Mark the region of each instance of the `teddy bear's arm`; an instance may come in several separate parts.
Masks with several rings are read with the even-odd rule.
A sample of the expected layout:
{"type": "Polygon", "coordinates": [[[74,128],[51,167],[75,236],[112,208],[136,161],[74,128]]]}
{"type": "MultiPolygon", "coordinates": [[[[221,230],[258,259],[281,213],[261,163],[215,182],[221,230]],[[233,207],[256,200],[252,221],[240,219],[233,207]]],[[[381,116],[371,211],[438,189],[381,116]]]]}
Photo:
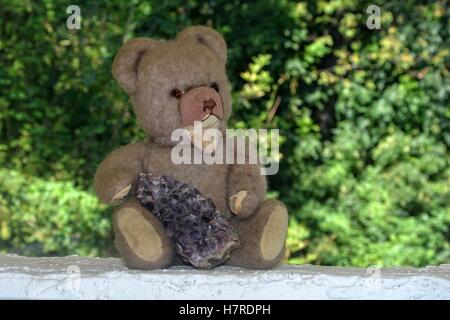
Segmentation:
{"type": "Polygon", "coordinates": [[[235,164],[230,167],[228,178],[228,195],[230,210],[239,218],[246,219],[256,212],[265,197],[267,188],[265,176],[260,174],[260,166],[257,164],[235,164]]]}
{"type": "Polygon", "coordinates": [[[118,202],[126,196],[132,185],[139,173],[143,171],[142,165],[142,161],[145,150],[145,146],[144,143],[136,143],[127,145],[115,150],[102,161],[97,170],[94,179],[94,188],[99,199],[103,202],[108,204],[118,202]]]}

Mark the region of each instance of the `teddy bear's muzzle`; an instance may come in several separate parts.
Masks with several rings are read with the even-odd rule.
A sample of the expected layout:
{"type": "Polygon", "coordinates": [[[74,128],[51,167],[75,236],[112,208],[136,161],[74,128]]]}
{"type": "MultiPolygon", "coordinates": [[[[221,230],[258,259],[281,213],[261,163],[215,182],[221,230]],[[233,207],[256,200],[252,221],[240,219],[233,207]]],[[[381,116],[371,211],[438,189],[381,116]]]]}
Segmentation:
{"type": "Polygon", "coordinates": [[[221,98],[217,91],[209,87],[201,86],[190,90],[183,94],[180,103],[180,110],[182,127],[188,127],[193,125],[195,121],[202,121],[203,127],[210,127],[218,124],[223,117],[223,106],[221,98]]]}

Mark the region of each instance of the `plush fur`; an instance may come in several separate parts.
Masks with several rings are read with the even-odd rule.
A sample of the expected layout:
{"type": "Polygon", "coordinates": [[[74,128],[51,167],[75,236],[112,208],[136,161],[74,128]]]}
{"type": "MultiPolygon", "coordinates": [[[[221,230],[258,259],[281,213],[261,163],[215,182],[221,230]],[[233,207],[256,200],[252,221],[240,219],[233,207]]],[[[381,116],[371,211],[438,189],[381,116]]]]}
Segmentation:
{"type": "Polygon", "coordinates": [[[155,175],[168,175],[196,187],[203,195],[212,199],[217,207],[237,228],[243,246],[233,251],[230,258],[226,263],[249,268],[270,268],[279,263],[283,255],[288,220],[286,207],[278,200],[265,200],[266,181],[258,165],[238,164],[234,165],[174,164],[171,159],[172,143],[170,139],[172,130],[186,126],[185,111],[181,112],[180,107],[186,105],[196,110],[199,116],[208,111],[205,107],[210,105],[216,108],[220,121],[217,127],[224,132],[231,109],[230,87],[225,73],[226,57],[226,43],[219,33],[207,27],[198,26],[185,29],[173,40],[162,42],[146,38],[139,38],[129,41],[120,49],[113,63],[113,74],[118,83],[130,96],[139,124],[149,137],[147,141],[124,146],[114,151],[100,164],[94,179],[94,186],[99,199],[104,203],[121,205],[116,209],[113,221],[117,247],[128,267],[143,269],[165,268],[179,262],[160,222],[140,205],[128,191],[140,172],[149,172],[155,175]],[[174,87],[183,92],[183,97],[179,99],[173,95],[174,87]],[[218,87],[218,92],[212,91],[211,87],[218,87]]]}

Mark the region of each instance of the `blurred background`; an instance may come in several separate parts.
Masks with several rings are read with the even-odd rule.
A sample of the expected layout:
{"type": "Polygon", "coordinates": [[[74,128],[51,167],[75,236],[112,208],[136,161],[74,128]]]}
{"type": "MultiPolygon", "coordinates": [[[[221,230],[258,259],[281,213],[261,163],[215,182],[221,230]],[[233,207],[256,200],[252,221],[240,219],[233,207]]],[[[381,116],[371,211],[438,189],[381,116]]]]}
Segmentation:
{"type": "Polygon", "coordinates": [[[450,138],[449,67],[450,57],[448,1],[380,1],[338,0],[298,1],[278,0],[243,1],[231,0],[197,1],[184,0],[164,1],[19,1],[1,0],[0,8],[0,252],[34,256],[79,255],[102,256],[117,255],[112,245],[111,208],[99,204],[93,193],[93,175],[98,164],[113,149],[145,137],[137,127],[129,100],[111,77],[111,64],[115,54],[124,41],[137,36],[165,39],[173,37],[186,26],[201,24],[214,27],[226,38],[229,50],[228,75],[233,88],[234,110],[230,126],[237,128],[279,128],[282,138],[280,172],[269,178],[270,196],[277,196],[289,206],[290,222],[287,244],[290,263],[350,266],[420,266],[450,263],[450,138]],[[77,4],[81,10],[81,29],[71,31],[66,27],[67,6],[77,4]],[[381,14],[380,29],[369,29],[367,7],[377,3],[381,14]]]}

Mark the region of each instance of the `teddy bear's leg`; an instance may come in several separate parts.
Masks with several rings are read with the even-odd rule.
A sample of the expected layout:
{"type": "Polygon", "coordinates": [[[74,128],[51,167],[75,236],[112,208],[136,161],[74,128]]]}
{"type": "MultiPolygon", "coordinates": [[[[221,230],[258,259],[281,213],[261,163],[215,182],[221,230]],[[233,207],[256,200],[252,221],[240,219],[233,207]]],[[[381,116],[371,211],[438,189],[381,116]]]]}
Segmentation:
{"type": "Polygon", "coordinates": [[[155,269],[168,267],[172,264],[174,253],[174,249],[170,240],[166,234],[165,230],[160,221],[143,207],[140,204],[137,200],[127,200],[115,211],[113,219],[113,225],[115,237],[115,244],[123,259],[126,266],[135,269],[155,269]]]}
{"type": "Polygon", "coordinates": [[[267,269],[272,267],[279,263],[284,255],[284,245],[287,233],[288,221],[288,214],[285,205],[279,201],[274,199],[269,199],[262,202],[257,212],[249,218],[244,220],[233,219],[231,220],[238,232],[241,242],[241,248],[234,250],[226,264],[231,265],[255,269],[267,269]]]}

